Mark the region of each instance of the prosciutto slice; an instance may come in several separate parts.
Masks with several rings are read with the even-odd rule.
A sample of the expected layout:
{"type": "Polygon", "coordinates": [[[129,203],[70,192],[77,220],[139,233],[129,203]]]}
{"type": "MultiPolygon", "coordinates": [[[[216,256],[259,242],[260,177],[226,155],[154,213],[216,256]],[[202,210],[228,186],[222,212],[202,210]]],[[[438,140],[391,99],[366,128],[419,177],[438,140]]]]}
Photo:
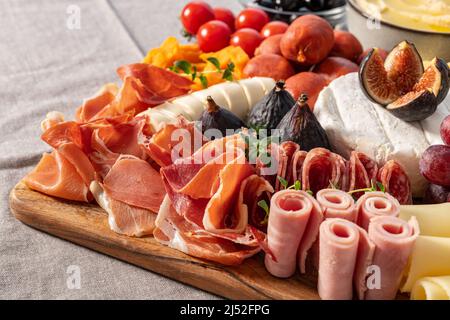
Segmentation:
{"type": "Polygon", "coordinates": [[[149,211],[149,210],[129,205],[123,202],[111,198],[105,193],[101,184],[96,181],[93,181],[90,186],[90,190],[94,196],[97,202],[108,214],[108,222],[111,229],[112,230],[117,233],[129,236],[141,237],[147,235],[151,235],[155,227],[156,213],[149,211]]]}
{"type": "Polygon", "coordinates": [[[278,277],[285,278],[292,276],[295,272],[297,261],[297,253],[299,253],[301,270],[304,272],[304,264],[307,252],[311,247],[317,236],[319,225],[322,219],[322,213],[319,204],[310,195],[303,191],[289,190],[282,190],[273,195],[271,201],[267,238],[268,248],[272,252],[273,256],[266,254],[265,259],[265,265],[267,270],[273,275],[278,277]]]}
{"type": "Polygon", "coordinates": [[[410,255],[413,249],[416,240],[419,234],[419,226],[417,221],[414,216],[407,222],[395,217],[389,216],[379,216],[371,219],[368,232],[370,240],[377,246],[373,258],[373,265],[380,267],[381,283],[381,288],[369,289],[366,294],[366,300],[390,300],[395,298],[400,284],[402,273],[407,264],[410,255]]]}
{"type": "Polygon", "coordinates": [[[354,286],[360,300],[364,298],[364,294],[367,289],[365,283],[367,268],[371,263],[375,249],[374,244],[370,241],[366,231],[355,224],[347,220],[338,218],[326,219],[320,226],[319,247],[319,263],[318,292],[320,297],[325,300],[348,300],[352,299],[354,286]]]}
{"type": "Polygon", "coordinates": [[[323,210],[324,218],[341,218],[352,222],[356,222],[357,212],[355,202],[353,198],[346,192],[340,190],[334,189],[322,189],[317,193],[316,198],[318,202],[321,206],[323,210]]]}
{"type": "Polygon", "coordinates": [[[44,153],[40,161],[33,170],[24,179],[24,181],[28,187],[34,190],[53,196],[69,200],[88,202],[92,200],[92,196],[87,185],[77,169],[77,168],[58,151],[54,150],[51,154],[44,153]]]}
{"type": "Polygon", "coordinates": [[[394,197],[387,193],[378,191],[376,192],[367,192],[361,197],[357,200],[356,205],[358,214],[357,222],[360,226],[366,230],[368,230],[370,220],[374,217],[379,216],[389,216],[398,217],[400,212],[400,205],[398,201],[394,197]]]}
{"type": "Polygon", "coordinates": [[[265,200],[268,204],[271,198],[271,194],[275,191],[267,180],[255,174],[245,179],[242,183],[239,192],[239,196],[238,200],[239,210],[248,213],[248,219],[250,224],[265,232],[267,231],[267,226],[264,222],[266,214],[262,208],[257,205],[260,200],[265,200]]]}
{"type": "Polygon", "coordinates": [[[160,208],[156,222],[156,228],[154,231],[154,236],[157,241],[165,245],[195,257],[212,261],[227,265],[237,265],[242,263],[244,259],[252,256],[260,251],[260,245],[252,246],[242,244],[220,237],[206,233],[197,225],[190,222],[176,212],[172,206],[169,197],[166,196],[160,208]]]}
{"type": "Polygon", "coordinates": [[[311,190],[315,194],[320,190],[327,188],[331,184],[340,189],[344,180],[345,172],[345,160],[340,156],[324,148],[314,148],[308,152],[302,167],[302,186],[303,190],[311,190]]]}
{"type": "Polygon", "coordinates": [[[160,175],[150,164],[143,160],[130,156],[121,156],[116,162],[103,180],[103,187],[109,198],[123,202],[129,205],[145,209],[154,212],[158,212],[161,203],[165,195],[165,189],[160,175]]]}
{"type": "Polygon", "coordinates": [[[411,185],[408,177],[403,168],[399,163],[394,160],[390,160],[379,170],[378,175],[378,179],[385,187],[387,192],[394,196],[398,200],[400,204],[412,204],[412,196],[411,185]]]}
{"type": "Polygon", "coordinates": [[[102,114],[106,114],[108,109],[118,93],[119,89],[116,84],[112,83],[108,83],[101,88],[94,96],[84,100],[82,105],[77,108],[75,117],[76,117],[77,122],[83,123],[91,121],[97,119],[102,114]]]}

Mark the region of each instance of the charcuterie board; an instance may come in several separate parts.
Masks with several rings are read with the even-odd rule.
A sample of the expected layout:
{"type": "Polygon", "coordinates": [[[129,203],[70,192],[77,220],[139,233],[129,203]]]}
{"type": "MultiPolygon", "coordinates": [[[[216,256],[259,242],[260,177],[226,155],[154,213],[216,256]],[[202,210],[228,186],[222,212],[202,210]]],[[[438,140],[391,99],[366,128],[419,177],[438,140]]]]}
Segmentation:
{"type": "Polygon", "coordinates": [[[316,280],[311,276],[307,277],[296,275],[288,279],[279,279],[270,275],[265,269],[261,254],[246,260],[242,265],[230,267],[207,262],[187,255],[158,243],[151,237],[136,238],[120,235],[112,231],[108,225],[106,212],[95,204],[85,204],[53,198],[29,189],[23,182],[19,182],[10,193],[10,206],[13,213],[18,220],[32,227],[66,240],[124,261],[162,275],[226,298],[235,299],[319,299],[315,286],[316,280]]]}

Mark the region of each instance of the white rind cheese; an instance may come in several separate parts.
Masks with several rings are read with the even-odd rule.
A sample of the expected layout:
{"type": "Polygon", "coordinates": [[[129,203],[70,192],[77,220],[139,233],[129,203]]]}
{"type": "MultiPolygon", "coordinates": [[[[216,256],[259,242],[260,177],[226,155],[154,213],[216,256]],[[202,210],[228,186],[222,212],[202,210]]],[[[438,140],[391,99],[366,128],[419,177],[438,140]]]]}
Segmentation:
{"type": "Polygon", "coordinates": [[[381,165],[391,159],[398,161],[405,169],[411,181],[413,196],[422,197],[428,183],[421,175],[419,171],[419,160],[425,149],[432,144],[443,144],[439,132],[440,124],[445,116],[450,113],[450,97],[448,96],[444,102],[440,104],[437,111],[430,117],[420,122],[406,122],[395,117],[383,107],[368,100],[360,87],[358,73],[352,73],[335,80],[321,92],[315,105],[314,112],[321,125],[326,131],[331,144],[336,152],[348,158],[352,150],[362,151],[381,165]]]}

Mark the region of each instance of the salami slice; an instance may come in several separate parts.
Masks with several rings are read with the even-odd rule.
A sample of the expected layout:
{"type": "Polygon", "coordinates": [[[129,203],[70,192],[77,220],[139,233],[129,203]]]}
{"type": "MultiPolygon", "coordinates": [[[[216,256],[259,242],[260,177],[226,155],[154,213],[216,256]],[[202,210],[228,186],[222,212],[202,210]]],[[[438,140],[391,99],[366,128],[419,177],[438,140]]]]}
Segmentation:
{"type": "Polygon", "coordinates": [[[390,193],[394,197],[398,200],[400,204],[412,204],[412,198],[411,185],[408,177],[403,168],[399,163],[394,160],[389,160],[378,172],[378,180],[385,186],[386,192],[390,193]]]}
{"type": "MultiPolygon", "coordinates": [[[[361,189],[370,187],[372,181],[375,181],[378,169],[376,162],[371,159],[362,152],[353,151],[351,154],[350,159],[347,163],[347,181],[346,185],[344,189],[349,191],[361,189]]],[[[354,195],[358,198],[364,193],[355,193],[354,195]]]]}
{"type": "Polygon", "coordinates": [[[315,148],[309,151],[303,163],[302,170],[302,186],[303,190],[311,190],[315,194],[319,191],[326,188],[331,184],[339,189],[344,181],[345,171],[346,166],[345,161],[342,157],[324,148],[315,148]]]}
{"type": "Polygon", "coordinates": [[[280,144],[280,146],[283,153],[283,156],[286,157],[286,168],[284,171],[284,177],[283,177],[289,184],[290,185],[294,183],[295,181],[293,178],[293,171],[294,157],[295,153],[299,151],[300,150],[300,146],[296,143],[291,141],[286,141],[280,144]]]}
{"type": "Polygon", "coordinates": [[[307,152],[302,150],[298,150],[300,151],[296,151],[293,157],[292,173],[293,181],[294,182],[298,180],[301,181],[302,177],[302,170],[304,161],[307,155],[307,152]]]}

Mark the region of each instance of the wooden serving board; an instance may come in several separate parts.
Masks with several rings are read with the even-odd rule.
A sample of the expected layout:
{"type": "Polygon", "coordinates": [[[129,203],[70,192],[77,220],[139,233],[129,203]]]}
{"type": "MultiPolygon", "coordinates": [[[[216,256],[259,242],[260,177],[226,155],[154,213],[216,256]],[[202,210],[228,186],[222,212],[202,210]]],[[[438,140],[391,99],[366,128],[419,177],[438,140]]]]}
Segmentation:
{"type": "Polygon", "coordinates": [[[316,280],[312,277],[305,277],[298,274],[288,279],[279,279],[272,276],[265,270],[262,253],[246,260],[241,266],[224,266],[192,257],[158,243],[151,237],[136,238],[120,235],[109,229],[106,212],[98,206],[93,204],[85,204],[53,198],[31,190],[23,182],[19,182],[10,193],[10,207],[16,218],[25,224],[53,235],[116,258],[212,293],[231,299],[319,299],[316,289],[316,280]]]}

